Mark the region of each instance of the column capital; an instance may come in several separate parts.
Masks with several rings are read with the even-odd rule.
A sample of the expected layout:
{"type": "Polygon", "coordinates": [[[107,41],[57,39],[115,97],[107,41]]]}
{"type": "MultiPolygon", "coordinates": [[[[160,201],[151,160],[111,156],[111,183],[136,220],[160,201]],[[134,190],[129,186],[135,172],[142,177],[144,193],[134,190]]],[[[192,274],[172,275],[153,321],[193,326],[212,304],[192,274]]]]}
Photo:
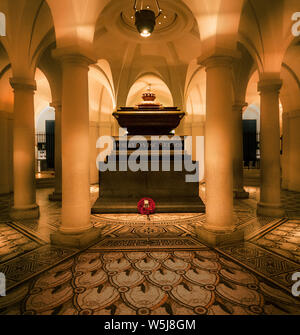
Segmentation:
{"type": "Polygon", "coordinates": [[[282,86],[282,82],[283,83],[281,79],[261,79],[258,83],[258,91],[262,93],[267,92],[279,92],[282,86]]]}
{"type": "Polygon", "coordinates": [[[218,67],[223,67],[232,68],[234,60],[234,57],[225,55],[214,55],[204,59],[198,58],[198,64],[202,65],[207,69],[218,67]]]}
{"type": "Polygon", "coordinates": [[[76,49],[72,48],[57,48],[59,49],[54,49],[52,52],[52,56],[56,59],[58,59],[62,64],[63,65],[67,63],[71,63],[79,65],[86,67],[97,62],[94,55],[90,52],[80,51],[76,49]]]}
{"type": "Polygon", "coordinates": [[[57,110],[57,109],[61,109],[62,107],[62,102],[59,100],[55,101],[54,101],[50,103],[50,107],[51,107],[57,110]]]}
{"type": "Polygon", "coordinates": [[[36,81],[32,79],[17,77],[13,77],[9,79],[11,87],[15,90],[29,90],[34,91],[37,89],[36,85],[36,81]]]}
{"type": "Polygon", "coordinates": [[[246,107],[248,107],[248,103],[240,101],[235,101],[233,105],[232,106],[233,110],[239,112],[243,112],[246,107]]]}

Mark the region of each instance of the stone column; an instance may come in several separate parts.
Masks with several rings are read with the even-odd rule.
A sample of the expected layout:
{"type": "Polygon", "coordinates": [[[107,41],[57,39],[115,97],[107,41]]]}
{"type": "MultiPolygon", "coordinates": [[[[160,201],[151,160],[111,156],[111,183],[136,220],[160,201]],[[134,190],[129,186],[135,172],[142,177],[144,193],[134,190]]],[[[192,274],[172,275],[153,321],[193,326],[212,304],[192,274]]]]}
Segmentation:
{"type": "Polygon", "coordinates": [[[287,137],[287,141],[284,142],[284,145],[287,147],[283,146],[283,152],[287,151],[287,155],[284,156],[288,159],[287,174],[287,178],[288,176],[287,182],[288,190],[300,192],[300,173],[299,175],[300,167],[300,130],[299,132],[300,126],[300,110],[295,110],[283,114],[287,114],[287,128],[289,129],[284,129],[285,133],[282,135],[287,137]]]}
{"type": "Polygon", "coordinates": [[[242,119],[243,109],[248,105],[242,102],[236,102],[233,106],[233,128],[234,126],[233,135],[233,168],[234,194],[234,198],[239,199],[244,199],[249,198],[249,193],[244,190],[243,161],[243,123],[242,119]]]}
{"type": "Polygon", "coordinates": [[[281,199],[280,195],[281,191],[281,180],[280,167],[280,136],[279,113],[279,93],[282,85],[282,81],[278,79],[266,79],[260,81],[258,84],[258,90],[260,91],[261,99],[261,126],[260,139],[261,161],[261,181],[260,202],[258,203],[257,212],[258,215],[274,217],[280,217],[284,216],[284,211],[281,204],[281,199]]]}
{"type": "Polygon", "coordinates": [[[207,106],[205,132],[205,169],[206,191],[206,221],[202,228],[198,229],[198,236],[211,245],[217,245],[227,240],[234,241],[235,225],[233,213],[233,147],[232,142],[233,124],[232,107],[233,103],[232,74],[232,58],[224,56],[216,56],[205,60],[202,64],[206,67],[207,77],[207,93],[206,102],[207,106]]]}
{"type": "Polygon", "coordinates": [[[9,145],[9,121],[8,117],[9,117],[8,113],[7,113],[0,111],[0,167],[0,195],[5,194],[9,194],[10,192],[10,187],[9,183],[10,179],[9,176],[11,167],[10,165],[9,152],[11,149],[9,145]]]}
{"type": "Polygon", "coordinates": [[[92,122],[91,120],[90,125],[90,139],[89,143],[90,157],[90,181],[92,185],[96,184],[99,185],[99,172],[95,163],[97,159],[97,157],[99,153],[97,147],[96,149],[96,144],[99,137],[99,123],[97,122],[92,122]]]}
{"type": "Polygon", "coordinates": [[[94,229],[90,221],[90,214],[91,210],[90,201],[89,153],[89,110],[88,77],[89,65],[93,62],[82,54],[64,54],[59,48],[53,55],[60,58],[62,65],[63,78],[62,87],[62,115],[61,122],[62,144],[62,223],[59,231],[51,236],[52,243],[77,247],[81,247],[91,242],[99,236],[99,231],[94,229]]]}
{"type": "Polygon", "coordinates": [[[14,181],[14,206],[11,210],[10,215],[13,220],[25,219],[35,219],[39,217],[39,208],[36,202],[35,173],[35,136],[34,113],[34,92],[36,89],[36,81],[23,78],[11,78],[10,81],[11,85],[14,90],[14,122],[13,135],[14,139],[13,143],[14,181]]]}
{"type": "Polygon", "coordinates": [[[55,101],[50,104],[55,110],[55,189],[53,193],[49,195],[49,200],[52,201],[61,201],[62,199],[62,161],[61,138],[61,112],[62,108],[61,101],[55,101]]]}
{"type": "Polygon", "coordinates": [[[289,147],[289,137],[290,133],[289,128],[289,112],[284,112],[282,115],[282,128],[283,144],[282,165],[282,188],[285,189],[289,189],[289,166],[290,168],[289,155],[290,150],[289,147]]]}

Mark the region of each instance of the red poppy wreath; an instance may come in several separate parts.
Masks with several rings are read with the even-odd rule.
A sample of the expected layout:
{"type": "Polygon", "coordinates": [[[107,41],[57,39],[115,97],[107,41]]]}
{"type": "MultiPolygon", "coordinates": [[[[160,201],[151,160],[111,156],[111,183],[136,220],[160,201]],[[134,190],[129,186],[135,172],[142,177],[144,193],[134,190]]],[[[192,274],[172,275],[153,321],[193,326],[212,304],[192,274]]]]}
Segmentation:
{"type": "Polygon", "coordinates": [[[143,215],[149,215],[154,213],[155,211],[155,202],[150,198],[142,198],[138,203],[138,212],[143,215]]]}

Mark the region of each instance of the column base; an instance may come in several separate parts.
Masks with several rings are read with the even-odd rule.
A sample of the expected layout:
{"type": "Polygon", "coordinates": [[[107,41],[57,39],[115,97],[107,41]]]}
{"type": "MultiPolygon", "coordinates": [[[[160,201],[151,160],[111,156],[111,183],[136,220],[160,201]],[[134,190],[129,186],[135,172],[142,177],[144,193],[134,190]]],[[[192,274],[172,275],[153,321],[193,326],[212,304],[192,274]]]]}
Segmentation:
{"type": "Polygon", "coordinates": [[[40,217],[40,213],[39,206],[36,204],[33,205],[19,208],[13,207],[10,210],[10,211],[9,215],[12,220],[16,220],[16,221],[20,220],[33,219],[37,219],[40,217]]]}
{"type": "Polygon", "coordinates": [[[243,189],[238,189],[240,190],[234,190],[234,199],[249,199],[249,192],[247,192],[243,189]]]}
{"type": "Polygon", "coordinates": [[[59,231],[58,231],[54,233],[50,236],[52,244],[62,246],[76,248],[81,249],[89,246],[98,241],[101,236],[101,229],[97,228],[92,228],[85,232],[78,234],[66,234],[59,231]]]}
{"type": "Polygon", "coordinates": [[[285,211],[282,206],[281,204],[275,204],[259,202],[257,205],[257,215],[260,216],[273,217],[278,218],[285,217],[285,211]]]}
{"type": "Polygon", "coordinates": [[[216,247],[222,245],[226,245],[239,242],[244,241],[244,232],[243,230],[223,231],[224,232],[219,231],[219,232],[208,230],[201,226],[195,229],[195,230],[197,238],[205,244],[211,247],[216,247]]]}
{"type": "Polygon", "coordinates": [[[49,201],[62,201],[62,193],[53,192],[52,194],[49,194],[48,199],[49,197],[49,201]]]}

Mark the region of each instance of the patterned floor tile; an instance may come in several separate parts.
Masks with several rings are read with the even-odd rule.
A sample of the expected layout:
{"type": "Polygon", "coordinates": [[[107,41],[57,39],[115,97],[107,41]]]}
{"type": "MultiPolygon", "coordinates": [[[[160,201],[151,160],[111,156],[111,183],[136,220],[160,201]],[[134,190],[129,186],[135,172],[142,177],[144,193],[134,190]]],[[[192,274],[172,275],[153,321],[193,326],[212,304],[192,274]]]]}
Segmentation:
{"type": "Polygon", "coordinates": [[[95,247],[98,250],[104,251],[115,250],[133,250],[133,251],[141,249],[142,250],[148,249],[153,250],[159,250],[176,249],[180,250],[197,249],[203,245],[200,242],[194,239],[190,238],[153,238],[149,239],[137,238],[139,239],[133,238],[126,239],[122,238],[118,239],[118,238],[105,239],[104,241],[98,243],[95,247]]]}
{"type": "MultiPolygon", "coordinates": [[[[21,252],[13,259],[4,259],[0,265],[0,272],[5,272],[7,279],[8,296],[0,298],[0,314],[10,314],[117,315],[150,315],[252,314],[300,314],[300,301],[291,297],[291,277],[294,272],[300,271],[298,231],[300,217],[295,216],[300,209],[300,193],[283,191],[282,198],[289,220],[275,220],[271,218],[255,217],[256,203],[259,197],[259,188],[249,186],[250,200],[234,200],[234,211],[238,226],[247,228],[249,241],[242,244],[211,250],[197,240],[193,228],[202,224],[207,220],[205,214],[156,214],[148,218],[137,214],[127,215],[91,215],[91,221],[95,227],[101,227],[103,239],[86,251],[58,248],[49,245],[39,246],[35,249],[21,252]]],[[[51,190],[38,190],[37,196],[41,211],[41,218],[36,221],[24,221],[13,223],[7,223],[8,207],[11,197],[0,197],[0,225],[8,226],[35,242],[42,240],[48,243],[50,234],[58,229],[60,224],[61,209],[59,203],[51,203],[47,200],[51,190]]],[[[91,187],[91,203],[97,199],[99,187],[91,187]]],[[[200,194],[205,203],[205,185],[200,185],[200,194]]]]}
{"type": "Polygon", "coordinates": [[[226,246],[218,248],[216,250],[241,263],[253,271],[267,279],[277,284],[284,289],[289,292],[291,291],[292,282],[288,280],[283,280],[282,278],[296,272],[300,271],[300,263],[298,264],[267,250],[256,245],[250,242],[244,242],[237,245],[226,246]]]}
{"type": "Polygon", "coordinates": [[[18,288],[17,294],[13,291],[0,304],[0,314],[49,315],[202,315],[243,315],[300,314],[300,302],[284,292],[237,264],[225,258],[217,252],[207,248],[198,251],[140,252],[100,252],[90,249],[53,268],[33,279],[31,283],[18,288]],[[22,298],[16,300],[16,294],[22,298]]]}
{"type": "Polygon", "coordinates": [[[11,288],[19,285],[23,282],[54,266],[79,252],[75,249],[61,248],[57,247],[48,245],[44,245],[37,249],[15,258],[9,261],[0,264],[0,272],[5,274],[7,281],[7,290],[10,290],[11,288]]]}
{"type": "MultiPolygon", "coordinates": [[[[94,248],[98,250],[107,251],[114,249],[127,251],[125,250],[154,249],[194,249],[204,246],[197,240],[193,227],[198,224],[200,215],[181,215],[174,215],[156,214],[154,217],[150,216],[150,220],[142,216],[138,215],[121,216],[122,220],[118,221],[115,219],[109,222],[107,214],[103,219],[106,223],[104,237],[94,248]],[[173,218],[173,224],[169,220],[173,218]],[[107,226],[112,227],[109,230],[107,226]]],[[[96,224],[98,228],[100,224],[104,225],[102,220],[96,224]]],[[[118,218],[115,214],[114,217],[118,218]]]]}
{"type": "Polygon", "coordinates": [[[42,243],[33,238],[28,235],[26,235],[21,231],[17,229],[12,225],[8,223],[0,223],[0,265],[4,262],[24,254],[37,248],[42,245],[42,243]]]}
{"type": "Polygon", "coordinates": [[[271,229],[259,236],[253,239],[253,243],[254,243],[268,250],[278,254],[300,264],[300,220],[285,220],[284,222],[273,229],[271,229]]]}
{"type": "Polygon", "coordinates": [[[176,214],[163,214],[165,213],[158,214],[156,213],[148,217],[144,215],[136,214],[96,214],[92,215],[95,221],[109,223],[120,223],[128,225],[128,224],[132,225],[141,224],[160,224],[167,225],[169,224],[174,225],[177,221],[180,223],[186,221],[190,222],[192,220],[202,219],[203,214],[188,213],[176,214]]]}

